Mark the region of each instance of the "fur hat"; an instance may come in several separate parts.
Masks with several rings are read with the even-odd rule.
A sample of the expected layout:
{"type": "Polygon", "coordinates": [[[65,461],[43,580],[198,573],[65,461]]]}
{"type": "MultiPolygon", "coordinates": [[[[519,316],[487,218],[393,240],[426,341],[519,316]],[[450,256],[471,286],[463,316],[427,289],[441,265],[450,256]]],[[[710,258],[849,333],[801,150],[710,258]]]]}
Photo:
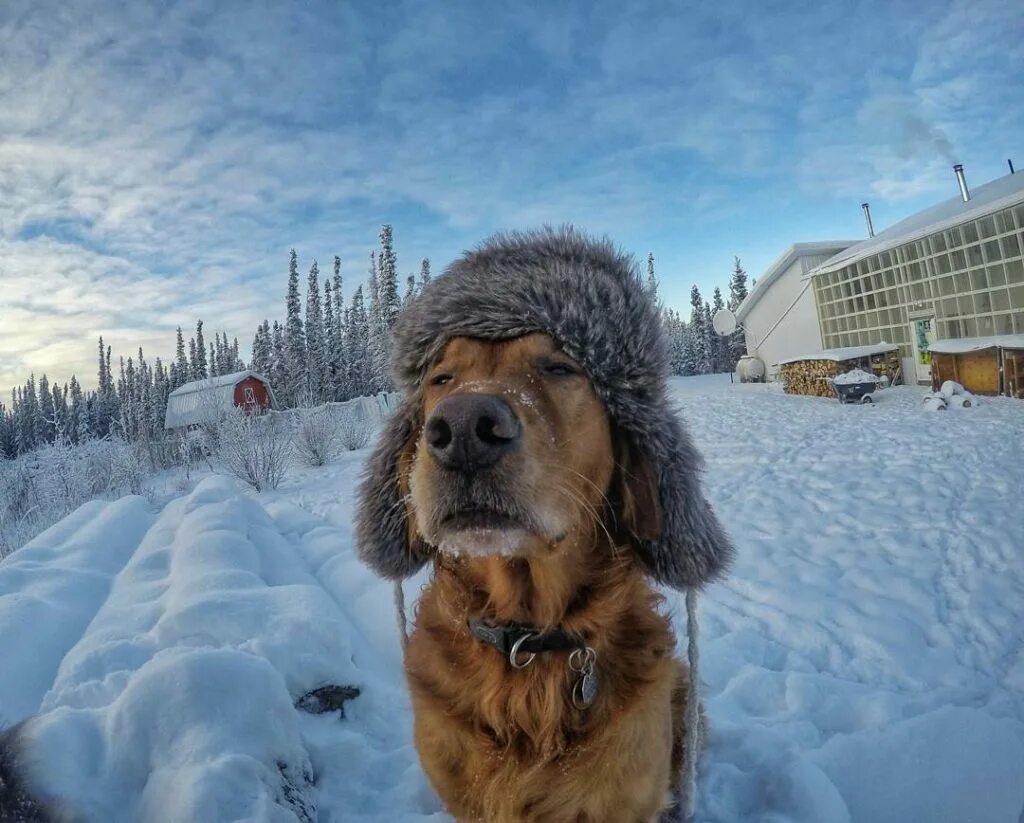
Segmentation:
{"type": "Polygon", "coordinates": [[[397,581],[414,573],[429,559],[432,548],[410,544],[406,510],[399,487],[399,461],[404,448],[419,432],[420,384],[451,338],[464,337],[504,340],[540,331],[548,334],[584,368],[618,430],[646,458],[656,480],[661,512],[661,534],[656,540],[639,540],[635,549],[655,580],[678,589],[699,586],[725,573],[734,550],[700,489],[701,458],[672,408],[666,390],[669,354],[655,303],[642,287],[633,259],[605,240],[594,240],[571,228],[497,235],[453,262],[401,315],[393,335],[392,369],[404,402],[384,428],[359,489],[357,548],[361,558],[381,576],[397,581]]]}

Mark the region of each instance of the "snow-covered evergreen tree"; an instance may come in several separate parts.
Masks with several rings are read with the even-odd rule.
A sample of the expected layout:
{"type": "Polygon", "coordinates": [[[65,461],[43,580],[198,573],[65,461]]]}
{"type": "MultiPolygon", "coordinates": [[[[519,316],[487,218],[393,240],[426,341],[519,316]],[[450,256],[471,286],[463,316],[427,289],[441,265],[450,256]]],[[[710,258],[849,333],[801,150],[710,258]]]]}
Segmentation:
{"type": "Polygon", "coordinates": [[[171,369],[170,381],[172,391],[190,380],[190,373],[189,362],[187,358],[182,329],[179,325],[176,330],[176,346],[175,359],[171,369]]]}
{"type": "Polygon", "coordinates": [[[197,380],[205,379],[209,377],[209,371],[205,343],[203,335],[203,321],[198,319],[196,330],[196,359],[194,371],[192,379],[197,380]]]}
{"type": "Polygon", "coordinates": [[[38,391],[39,413],[37,421],[37,444],[41,445],[54,442],[57,430],[56,410],[54,404],[50,386],[46,373],[40,377],[38,391]]]}
{"type": "Polygon", "coordinates": [[[361,396],[370,393],[372,362],[370,356],[369,328],[368,315],[364,306],[363,288],[359,286],[353,296],[346,326],[346,356],[348,367],[348,392],[351,397],[361,396]]]}
{"type": "Polygon", "coordinates": [[[299,278],[296,252],[292,248],[290,258],[286,302],[286,315],[284,338],[286,357],[287,383],[283,396],[285,405],[292,407],[298,404],[304,395],[308,386],[306,341],[301,314],[301,303],[299,291],[299,278]]]}
{"type": "Polygon", "coordinates": [[[421,266],[418,285],[420,292],[431,280],[431,274],[429,258],[424,258],[421,262],[421,266]]]}
{"type": "Polygon", "coordinates": [[[402,308],[403,310],[408,307],[416,296],[416,276],[410,273],[407,278],[406,290],[402,300],[402,308]]]}
{"type": "MultiPolygon", "coordinates": [[[[740,259],[737,255],[734,259],[734,269],[730,280],[728,308],[735,313],[748,294],[747,285],[747,275],[742,267],[740,259]]],[[[730,371],[734,370],[739,358],[746,353],[746,347],[745,332],[738,328],[729,338],[730,371]]]]}
{"type": "Polygon", "coordinates": [[[280,398],[278,402],[286,402],[290,384],[290,376],[288,370],[288,355],[284,330],[277,320],[274,320],[271,336],[271,356],[269,374],[267,375],[276,398],[280,398]]]}
{"type": "Polygon", "coordinates": [[[380,236],[381,249],[379,260],[378,286],[381,317],[385,330],[389,336],[401,310],[401,303],[397,278],[397,258],[393,248],[393,233],[391,224],[384,224],[381,229],[380,236]]]}
{"type": "Polygon", "coordinates": [[[647,292],[656,303],[658,300],[658,282],[655,273],[654,257],[653,253],[649,253],[647,259],[647,275],[645,287],[647,292]]]}
{"type": "Polygon", "coordinates": [[[690,350],[690,355],[694,374],[708,374],[711,370],[711,358],[709,334],[709,325],[706,319],[705,305],[698,286],[694,285],[691,290],[690,350]]]}
{"type": "Polygon", "coordinates": [[[305,324],[307,351],[307,387],[304,400],[312,405],[318,405],[326,400],[327,370],[327,361],[318,268],[317,263],[314,259],[308,277],[305,324]]]}

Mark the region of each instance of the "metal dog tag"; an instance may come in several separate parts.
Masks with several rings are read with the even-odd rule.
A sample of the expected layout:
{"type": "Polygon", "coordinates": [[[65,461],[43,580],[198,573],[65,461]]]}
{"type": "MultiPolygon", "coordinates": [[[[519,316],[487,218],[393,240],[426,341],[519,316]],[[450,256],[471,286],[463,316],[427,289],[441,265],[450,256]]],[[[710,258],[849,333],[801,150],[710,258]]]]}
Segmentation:
{"type": "Polygon", "coordinates": [[[570,658],[570,668],[581,675],[574,684],[572,692],[572,702],[577,709],[583,710],[592,705],[596,698],[599,688],[599,681],[595,670],[596,654],[592,648],[587,647],[581,655],[577,650],[570,658]]]}

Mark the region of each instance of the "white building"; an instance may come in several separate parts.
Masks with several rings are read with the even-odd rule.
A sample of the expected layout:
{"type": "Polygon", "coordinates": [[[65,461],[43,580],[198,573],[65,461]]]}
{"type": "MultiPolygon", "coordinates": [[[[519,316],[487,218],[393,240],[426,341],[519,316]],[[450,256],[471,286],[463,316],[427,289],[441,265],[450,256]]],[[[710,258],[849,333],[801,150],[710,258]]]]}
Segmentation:
{"type": "Polygon", "coordinates": [[[821,242],[796,243],[785,250],[759,278],[736,312],[737,320],[744,327],[747,353],[758,356],[764,363],[770,380],[777,374],[779,361],[823,350],[819,320],[813,292],[806,274],[858,241],[829,241],[821,242]]]}
{"type": "Polygon", "coordinates": [[[986,338],[998,335],[1024,335],[1024,174],[1008,174],[969,191],[961,165],[955,169],[960,194],[910,216],[883,231],[840,252],[810,273],[824,342],[826,348],[870,345],[883,341],[899,344],[905,382],[932,382],[930,346],[938,340],[986,338]]]}

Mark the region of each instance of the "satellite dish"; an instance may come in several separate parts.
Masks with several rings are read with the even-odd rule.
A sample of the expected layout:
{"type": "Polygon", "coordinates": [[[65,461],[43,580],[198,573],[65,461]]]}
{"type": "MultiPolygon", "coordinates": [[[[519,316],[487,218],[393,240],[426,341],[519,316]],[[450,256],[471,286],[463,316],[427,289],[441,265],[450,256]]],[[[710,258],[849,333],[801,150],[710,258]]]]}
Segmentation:
{"type": "Polygon", "coordinates": [[[716,312],[712,319],[712,325],[716,333],[721,336],[726,336],[731,334],[736,330],[738,325],[736,317],[734,313],[728,309],[723,308],[716,312]]]}

